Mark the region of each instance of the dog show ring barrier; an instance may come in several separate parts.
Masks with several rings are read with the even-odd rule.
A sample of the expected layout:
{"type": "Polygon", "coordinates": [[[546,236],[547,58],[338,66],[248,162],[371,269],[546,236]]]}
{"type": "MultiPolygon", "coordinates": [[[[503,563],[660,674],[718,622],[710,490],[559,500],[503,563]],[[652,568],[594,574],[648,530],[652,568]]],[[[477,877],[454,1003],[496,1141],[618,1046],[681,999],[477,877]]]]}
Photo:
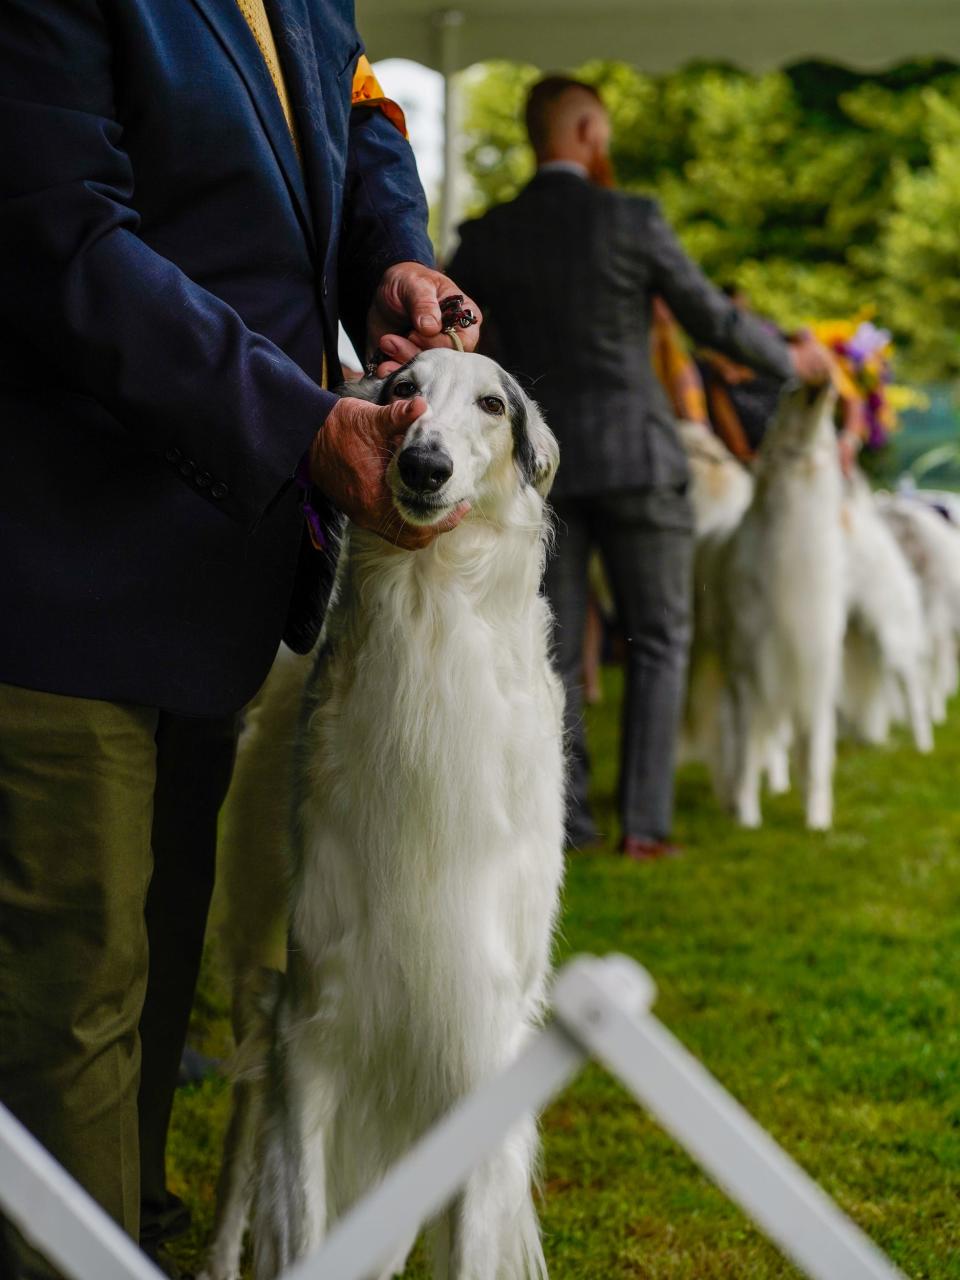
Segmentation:
{"type": "MultiPolygon", "coordinates": [[[[495,1150],[522,1115],[542,1108],[593,1057],[617,1078],[801,1271],[817,1280],[903,1280],[903,1274],[651,1013],[657,989],[648,973],[629,957],[577,957],[559,971],[552,992],[553,1021],[537,1032],[511,1066],[461,1102],[388,1172],[383,1181],[333,1227],[321,1250],[291,1267],[281,1280],[375,1280],[421,1224],[443,1209],[479,1162],[495,1150]]],[[[33,1245],[71,1280],[162,1280],[161,1273],[7,1110],[0,1106],[0,1209],[33,1245]]]]}

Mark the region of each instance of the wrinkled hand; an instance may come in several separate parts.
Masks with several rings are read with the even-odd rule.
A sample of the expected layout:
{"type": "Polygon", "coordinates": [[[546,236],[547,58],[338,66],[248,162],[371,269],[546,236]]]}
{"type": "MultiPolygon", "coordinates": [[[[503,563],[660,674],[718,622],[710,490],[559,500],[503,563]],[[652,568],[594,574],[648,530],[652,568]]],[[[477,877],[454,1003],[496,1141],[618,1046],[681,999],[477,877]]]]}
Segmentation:
{"type": "Polygon", "coordinates": [[[790,351],[795,375],[804,383],[815,386],[822,386],[833,379],[834,358],[826,346],[817,340],[809,330],[801,330],[791,344],[790,351]]]}
{"type": "MultiPolygon", "coordinates": [[[[444,273],[415,262],[403,262],[390,267],[383,275],[368,316],[368,353],[372,354],[378,350],[388,357],[377,366],[378,376],[386,376],[420,351],[433,347],[452,347],[451,339],[442,332],[439,299],[462,292],[444,273]]],[[[480,323],[457,333],[466,351],[473,351],[478,344],[480,323]]],[[[466,296],[463,304],[481,320],[481,313],[475,302],[466,296]]]]}
{"type": "Polygon", "coordinates": [[[354,523],[407,550],[419,550],[430,544],[438,535],[455,527],[469,509],[469,504],[463,503],[437,524],[427,527],[407,524],[396,510],[386,479],[386,470],[395,450],[411,425],[427,408],[421,396],[380,407],[360,399],[341,398],[327,417],[311,448],[310,465],[312,482],[354,523]]]}

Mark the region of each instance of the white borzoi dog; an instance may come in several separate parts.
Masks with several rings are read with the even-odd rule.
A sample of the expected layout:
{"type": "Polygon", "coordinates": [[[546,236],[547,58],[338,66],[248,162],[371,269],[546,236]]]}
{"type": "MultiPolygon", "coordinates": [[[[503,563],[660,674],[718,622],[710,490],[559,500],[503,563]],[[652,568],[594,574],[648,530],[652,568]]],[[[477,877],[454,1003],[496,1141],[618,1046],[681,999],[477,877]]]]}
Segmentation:
{"type": "Polygon", "coordinates": [[[796,386],[785,391],[759,453],[753,497],[742,519],[730,536],[716,540],[701,571],[714,597],[706,611],[710,631],[701,660],[716,654],[721,675],[720,706],[702,712],[719,716],[719,758],[714,759],[715,781],[743,826],[756,827],[761,821],[760,780],[766,768],[777,791],[786,785],[785,755],[791,741],[795,744],[805,783],[807,825],[812,829],[828,829],[832,820],[832,774],[835,745],[835,711],[845,619],[844,555],[840,522],[841,481],[832,413],[835,397],[832,390],[796,386]]]}
{"type": "Polygon", "coordinates": [[[922,499],[905,495],[879,494],[876,499],[881,516],[892,531],[918,578],[929,641],[927,682],[930,715],[935,723],[942,723],[946,716],[947,701],[956,692],[958,681],[957,645],[960,638],[960,532],[922,499]]]}
{"type": "Polygon", "coordinates": [[[863,474],[857,471],[847,480],[843,508],[843,527],[847,553],[848,623],[845,640],[840,706],[843,719],[866,743],[881,744],[887,742],[891,720],[907,719],[918,751],[929,752],[933,746],[928,689],[929,641],[918,580],[881,512],[863,474]]]}
{"type": "MultiPolygon", "coordinates": [[[[549,610],[539,591],[546,535],[545,499],[557,462],[557,445],[534,405],[498,366],[482,356],[430,350],[382,383],[366,381],[349,392],[385,402],[422,394],[429,408],[410,430],[387,470],[395,504],[407,522],[435,524],[465,499],[472,509],[459,526],[419,552],[404,551],[368,532],[351,528],[320,654],[306,686],[298,736],[287,974],[277,983],[255,1096],[232,1143],[239,1175],[222,1179],[230,1202],[221,1205],[207,1274],[214,1280],[237,1277],[248,1199],[251,1195],[255,1276],[267,1280],[320,1244],[326,1232],[430,1126],[466,1094],[513,1060],[542,1011],[561,876],[563,839],[562,692],[548,661],[549,610]]],[[[537,1142],[532,1117],[474,1174],[435,1229],[436,1275],[456,1280],[529,1280],[546,1274],[531,1190],[537,1142]]],[[[395,1275],[404,1258],[396,1258],[383,1275],[395,1275]]]]}

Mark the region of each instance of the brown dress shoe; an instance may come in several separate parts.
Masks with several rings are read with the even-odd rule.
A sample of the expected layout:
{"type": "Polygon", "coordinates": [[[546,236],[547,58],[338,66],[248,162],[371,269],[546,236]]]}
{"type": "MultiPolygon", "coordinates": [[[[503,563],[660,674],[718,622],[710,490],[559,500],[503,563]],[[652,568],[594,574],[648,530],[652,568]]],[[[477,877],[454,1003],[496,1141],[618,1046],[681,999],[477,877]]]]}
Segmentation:
{"type": "Polygon", "coordinates": [[[634,861],[645,862],[681,856],[682,850],[680,846],[667,840],[659,840],[629,836],[623,836],[618,850],[622,855],[634,861]]]}

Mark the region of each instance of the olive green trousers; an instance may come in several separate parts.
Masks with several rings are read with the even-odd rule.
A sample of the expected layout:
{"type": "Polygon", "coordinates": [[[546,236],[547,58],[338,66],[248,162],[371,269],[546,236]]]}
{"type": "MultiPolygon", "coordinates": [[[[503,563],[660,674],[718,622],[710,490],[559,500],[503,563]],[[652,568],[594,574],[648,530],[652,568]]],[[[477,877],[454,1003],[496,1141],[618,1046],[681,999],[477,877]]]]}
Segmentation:
{"type": "MultiPolygon", "coordinates": [[[[0,684],[0,1099],[134,1238],[160,1234],[171,1203],[166,1191],[164,1157],[167,1130],[200,959],[215,865],[216,820],[232,771],[236,732],[235,718],[192,719],[145,707],[49,694],[0,684]]],[[[0,1239],[0,1275],[30,1277],[53,1274],[8,1226],[0,1239]]],[[[42,1240],[42,1222],[30,1231],[42,1240]]]]}

